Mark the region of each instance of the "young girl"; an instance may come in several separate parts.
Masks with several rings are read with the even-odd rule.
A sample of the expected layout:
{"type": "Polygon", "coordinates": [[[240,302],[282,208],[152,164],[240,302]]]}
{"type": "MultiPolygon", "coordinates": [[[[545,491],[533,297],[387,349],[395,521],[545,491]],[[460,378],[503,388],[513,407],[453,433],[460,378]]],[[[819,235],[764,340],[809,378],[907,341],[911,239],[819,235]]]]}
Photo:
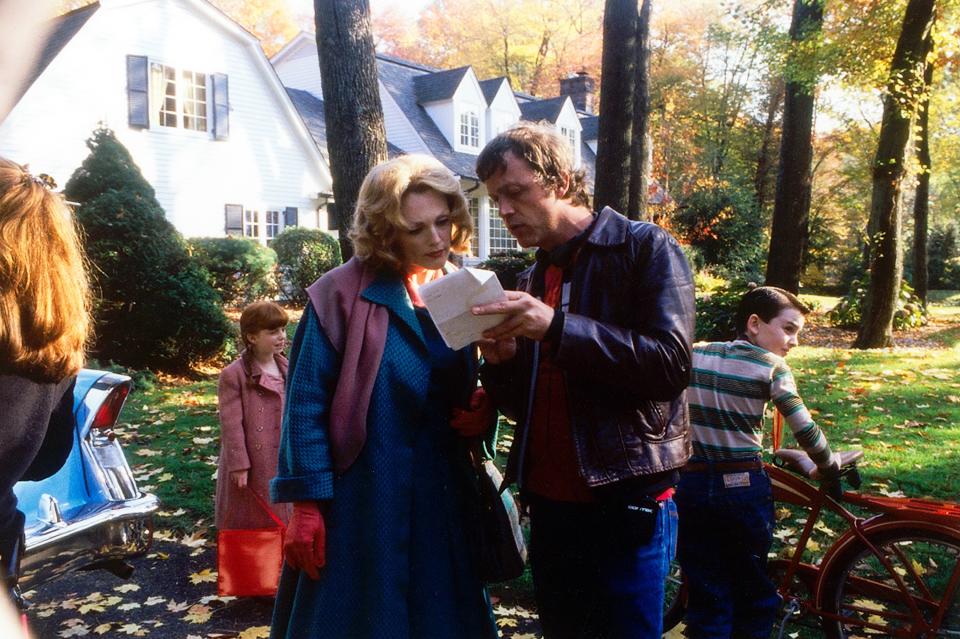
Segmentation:
{"type": "MultiPolygon", "coordinates": [[[[219,380],[218,395],[221,432],[221,448],[218,466],[216,500],[216,526],[221,529],[254,528],[268,528],[276,525],[258,502],[253,492],[269,505],[269,482],[276,474],[287,365],[283,352],[286,342],[287,315],[279,305],[267,300],[249,304],[242,313],[240,321],[241,338],[245,348],[239,357],[222,371],[219,380]]],[[[270,507],[286,523],[289,513],[289,505],[275,504],[270,507]]]]}

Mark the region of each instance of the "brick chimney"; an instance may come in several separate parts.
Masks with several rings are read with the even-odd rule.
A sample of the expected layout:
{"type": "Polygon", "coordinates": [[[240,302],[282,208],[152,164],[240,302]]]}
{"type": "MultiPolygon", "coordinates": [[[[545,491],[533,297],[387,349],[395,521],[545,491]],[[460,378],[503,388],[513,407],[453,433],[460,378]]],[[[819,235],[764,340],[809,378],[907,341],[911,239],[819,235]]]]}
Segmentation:
{"type": "Polygon", "coordinates": [[[576,74],[569,77],[560,79],[560,96],[569,95],[576,109],[589,114],[593,114],[594,110],[594,97],[595,81],[586,70],[580,70],[576,74]]]}

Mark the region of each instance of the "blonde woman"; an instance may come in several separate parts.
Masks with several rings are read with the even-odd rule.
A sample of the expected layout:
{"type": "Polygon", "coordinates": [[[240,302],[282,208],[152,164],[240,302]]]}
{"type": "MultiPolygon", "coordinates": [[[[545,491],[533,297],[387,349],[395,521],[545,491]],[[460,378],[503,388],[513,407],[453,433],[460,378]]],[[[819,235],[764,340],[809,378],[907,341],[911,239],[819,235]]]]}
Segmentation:
{"type": "Polygon", "coordinates": [[[62,465],[70,449],[73,435],[72,392],[75,376],[83,365],[90,321],[88,281],[82,251],[71,212],[60,196],[50,190],[46,182],[15,163],[0,157],[0,407],[0,552],[6,572],[12,549],[22,532],[23,516],[18,510],[13,485],[21,479],[39,479],[53,474],[62,465]]]}
{"type": "Polygon", "coordinates": [[[476,362],[470,349],[454,352],[445,346],[418,296],[419,285],[448,271],[448,254],[467,249],[472,227],[458,179],[433,158],[411,155],[390,160],[372,169],[362,185],[351,235],[357,255],[309,287],[310,301],[299,324],[291,352],[278,473],[271,486],[274,501],[293,502],[293,512],[285,541],[286,562],[278,591],[271,636],[275,638],[430,638],[485,639],[497,636],[491,610],[469,549],[469,463],[461,437],[480,434],[487,422],[476,393],[476,362]]]}

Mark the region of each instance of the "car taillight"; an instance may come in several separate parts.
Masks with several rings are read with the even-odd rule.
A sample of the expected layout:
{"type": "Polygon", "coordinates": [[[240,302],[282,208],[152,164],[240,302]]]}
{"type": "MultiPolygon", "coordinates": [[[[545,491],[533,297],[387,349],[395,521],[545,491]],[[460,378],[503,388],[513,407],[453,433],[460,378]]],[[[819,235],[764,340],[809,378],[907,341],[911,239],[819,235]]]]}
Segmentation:
{"type": "Polygon", "coordinates": [[[92,423],[92,428],[103,429],[110,429],[116,422],[125,399],[129,392],[129,387],[125,384],[121,384],[113,389],[98,409],[96,414],[92,423]]]}

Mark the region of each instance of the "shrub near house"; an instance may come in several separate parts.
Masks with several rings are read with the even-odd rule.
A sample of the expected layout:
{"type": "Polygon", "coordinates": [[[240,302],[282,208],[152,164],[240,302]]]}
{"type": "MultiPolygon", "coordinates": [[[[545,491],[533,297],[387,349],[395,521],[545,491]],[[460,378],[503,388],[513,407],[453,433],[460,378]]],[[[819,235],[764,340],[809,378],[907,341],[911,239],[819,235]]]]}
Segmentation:
{"type": "Polygon", "coordinates": [[[282,291],[287,298],[303,304],[307,300],[305,289],[323,274],[341,264],[342,260],[338,241],[332,236],[319,230],[300,228],[291,228],[282,232],[272,243],[272,248],[276,251],[280,273],[280,282],[282,291]]]}
{"type": "Polygon", "coordinates": [[[99,127],[87,143],[91,152],[66,185],[65,196],[80,205],[76,214],[85,236],[88,256],[92,264],[95,296],[96,339],[93,354],[102,361],[110,360],[131,366],[182,370],[192,362],[219,354],[231,329],[220,306],[219,296],[209,283],[205,272],[189,254],[184,240],[166,219],[150,185],[144,178],[128,152],[109,129],[99,127]]]}
{"type": "Polygon", "coordinates": [[[239,307],[258,299],[273,298],[277,294],[276,252],[252,239],[225,237],[227,238],[200,238],[188,240],[188,244],[192,255],[209,274],[209,282],[221,297],[223,303],[228,306],[239,307]]]}

